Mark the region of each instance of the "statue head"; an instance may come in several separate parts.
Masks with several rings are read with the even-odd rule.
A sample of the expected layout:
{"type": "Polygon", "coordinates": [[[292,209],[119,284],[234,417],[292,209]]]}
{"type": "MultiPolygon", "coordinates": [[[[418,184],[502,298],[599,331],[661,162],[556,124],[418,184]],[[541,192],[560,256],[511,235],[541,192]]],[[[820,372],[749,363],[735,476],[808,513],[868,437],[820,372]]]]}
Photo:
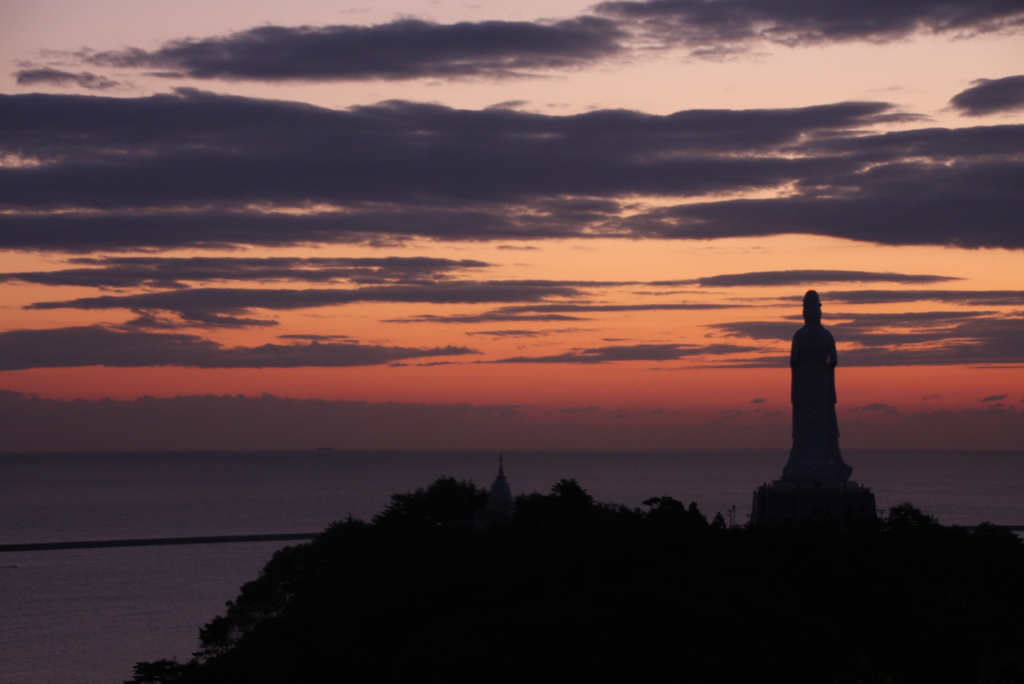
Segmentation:
{"type": "Polygon", "coordinates": [[[803,301],[803,317],[806,324],[820,324],[821,320],[821,303],[817,292],[813,290],[808,290],[804,296],[803,301]]]}

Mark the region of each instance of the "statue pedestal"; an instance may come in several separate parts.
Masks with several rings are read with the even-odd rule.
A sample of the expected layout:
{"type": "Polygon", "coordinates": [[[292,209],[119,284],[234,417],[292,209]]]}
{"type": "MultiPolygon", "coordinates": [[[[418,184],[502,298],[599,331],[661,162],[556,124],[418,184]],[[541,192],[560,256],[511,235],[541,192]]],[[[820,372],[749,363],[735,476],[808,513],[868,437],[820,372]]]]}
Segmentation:
{"type": "Polygon", "coordinates": [[[768,525],[810,520],[837,523],[843,527],[858,519],[873,519],[877,516],[874,493],[854,482],[827,481],[809,482],[780,480],[760,486],[754,493],[751,520],[752,525],[768,525]]]}

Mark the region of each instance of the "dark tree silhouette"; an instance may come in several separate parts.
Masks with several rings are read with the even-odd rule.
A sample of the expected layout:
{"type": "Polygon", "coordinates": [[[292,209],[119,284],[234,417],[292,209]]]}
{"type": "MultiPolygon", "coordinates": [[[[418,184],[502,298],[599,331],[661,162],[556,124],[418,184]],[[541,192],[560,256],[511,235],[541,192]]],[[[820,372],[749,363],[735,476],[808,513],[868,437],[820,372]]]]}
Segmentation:
{"type": "Polygon", "coordinates": [[[139,663],[131,684],[229,684],[434,681],[459,682],[606,682],[639,681],[708,682],[1021,682],[1024,673],[1024,543],[1004,528],[984,524],[974,532],[944,526],[906,503],[892,509],[887,518],[842,531],[822,523],[729,529],[721,522],[710,523],[697,507],[666,497],[650,498],[641,510],[597,502],[571,479],[558,482],[549,494],[518,496],[514,519],[480,529],[466,521],[483,494],[471,483],[442,478],[425,489],[397,496],[370,524],[350,519],[333,524],[314,541],[278,551],[255,581],[247,583],[225,613],[201,629],[201,649],[189,663],[139,663]]]}
{"type": "Polygon", "coordinates": [[[450,477],[441,477],[425,488],[419,488],[413,492],[391,495],[391,501],[381,513],[374,517],[373,522],[379,525],[436,525],[469,519],[474,511],[484,506],[487,499],[487,491],[466,480],[458,481],[450,477]]]}

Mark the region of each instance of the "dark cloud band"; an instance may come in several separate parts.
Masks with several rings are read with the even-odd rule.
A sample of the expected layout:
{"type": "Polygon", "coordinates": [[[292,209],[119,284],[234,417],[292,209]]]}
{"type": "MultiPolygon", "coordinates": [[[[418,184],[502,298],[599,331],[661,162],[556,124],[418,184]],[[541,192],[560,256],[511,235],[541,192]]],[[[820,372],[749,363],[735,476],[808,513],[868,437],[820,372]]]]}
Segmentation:
{"type": "Polygon", "coordinates": [[[597,111],[568,116],[549,116],[506,110],[463,111],[440,106],[398,102],[338,111],[298,104],[182,91],[175,95],[128,98],[0,94],[0,125],[0,248],[80,251],[171,247],[391,241],[419,236],[448,240],[538,239],[564,237],[706,238],[805,233],[892,244],[1024,247],[1018,216],[1024,214],[1024,125],[872,133],[863,132],[879,123],[914,119],[884,103],[852,102],[784,110],[684,111],[662,116],[625,111],[597,111]],[[741,199],[750,191],[780,192],[774,199],[741,199]],[[665,206],[664,198],[716,199],[665,206]],[[660,198],[656,206],[644,208],[643,198],[660,198]]]}
{"type": "Polygon", "coordinates": [[[41,330],[14,330],[0,333],[0,371],[36,368],[61,368],[87,366],[128,367],[170,366],[205,368],[254,368],[335,367],[378,365],[408,359],[475,354],[467,347],[415,348],[392,347],[354,343],[268,344],[256,347],[224,347],[210,340],[187,334],[113,330],[100,325],[41,330]]]}
{"type": "Polygon", "coordinates": [[[1018,110],[1024,108],[1024,74],[997,79],[982,79],[975,81],[973,86],[954,96],[950,101],[950,105],[964,114],[971,116],[978,116],[1018,110]]]}
{"type": "Polygon", "coordinates": [[[528,356],[513,357],[499,360],[494,363],[551,363],[596,364],[620,361],[648,361],[655,362],[670,361],[699,356],[715,356],[750,353],[759,350],[755,347],[725,344],[718,344],[701,346],[697,345],[669,344],[636,344],[599,347],[580,350],[557,355],[528,357],[528,356]]]}
{"type": "Polygon", "coordinates": [[[594,17],[582,17],[554,23],[491,21],[442,25],[409,18],[375,26],[259,27],[221,37],[171,42],[152,52],[139,49],[85,54],[84,61],[92,65],[157,70],[158,75],[271,81],[300,80],[304,81],[473,77],[506,77],[531,72],[580,66],[623,51],[619,41],[626,35],[612,20],[594,17]]]}
{"type": "Polygon", "coordinates": [[[789,270],[785,271],[769,271],[719,275],[687,280],[653,282],[652,285],[668,286],[695,285],[702,287],[740,287],[763,286],[768,287],[841,282],[883,282],[917,284],[944,282],[959,279],[951,277],[933,275],[834,270],[789,270]]]}
{"type": "Polygon", "coordinates": [[[25,86],[45,85],[58,86],[74,85],[83,88],[93,90],[106,90],[122,86],[119,82],[88,72],[70,72],[46,67],[22,69],[14,73],[18,85],[25,86]]]}
{"type": "Polygon", "coordinates": [[[600,14],[636,24],[638,30],[670,43],[680,43],[691,47],[697,56],[715,57],[729,54],[754,41],[766,41],[790,46],[855,41],[886,42],[921,33],[964,35],[981,32],[1018,29],[1024,22],[1024,8],[1015,0],[981,0],[969,2],[950,2],[946,0],[918,0],[907,2],[885,2],[881,0],[869,0],[858,2],[824,2],[816,0],[625,0],[600,3],[596,8],[600,14]]]}
{"type": "Polygon", "coordinates": [[[74,258],[69,262],[80,267],[48,271],[0,273],[0,282],[20,282],[56,286],[185,288],[184,282],[237,281],[282,281],[327,283],[345,281],[358,284],[410,283],[448,279],[455,272],[486,268],[489,264],[475,260],[456,260],[422,257],[347,258],[308,258],[286,257],[250,258],[226,257],[195,257],[185,258],[104,256],[97,258],[74,258]]]}
{"type": "Polygon", "coordinates": [[[388,322],[411,323],[423,322],[465,324],[502,322],[539,322],[588,320],[591,314],[600,313],[623,313],[647,311],[682,311],[709,310],[733,308],[733,304],[696,303],[692,301],[666,304],[606,304],[584,303],[560,303],[506,306],[490,311],[474,314],[459,314],[443,315],[425,314],[399,319],[394,319],[388,322]]]}
{"type": "Polygon", "coordinates": [[[1024,306],[1024,290],[858,290],[854,291],[831,291],[826,295],[828,300],[851,304],[880,304],[926,302],[940,302],[957,305],[990,306],[1024,306]]]}
{"type": "MultiPolygon", "coordinates": [[[[1024,316],[999,314],[989,311],[935,311],[903,313],[836,313],[828,315],[826,324],[841,344],[839,359],[840,365],[857,366],[949,365],[982,364],[1024,364],[1024,316]]],[[[718,330],[727,337],[764,341],[788,342],[800,324],[794,321],[741,321],[708,326],[718,330]]],[[[766,360],[754,364],[775,365],[774,360],[766,360]]],[[[829,300],[837,299],[830,293],[829,300]]]]}
{"type": "Polygon", "coordinates": [[[188,324],[221,327],[238,327],[273,324],[268,321],[238,316],[253,309],[280,311],[371,302],[390,302],[440,304],[479,304],[511,302],[538,302],[550,297],[572,297],[582,295],[583,288],[610,285],[615,283],[536,280],[538,281],[445,281],[407,285],[387,285],[340,289],[193,288],[125,295],[105,295],[65,301],[40,302],[28,305],[28,309],[132,310],[146,315],[133,323],[144,327],[166,324],[150,317],[153,312],[174,313],[188,324]]]}
{"type": "MultiPolygon", "coordinates": [[[[343,25],[286,27],[262,26],[224,36],[170,41],[154,51],[137,48],[99,52],[84,50],[74,55],[87,66],[148,70],[156,76],[280,82],[286,80],[305,81],[484,77],[497,78],[580,67],[635,53],[637,47],[686,45],[695,57],[718,58],[740,54],[753,43],[765,41],[790,46],[855,41],[886,42],[917,34],[953,34],[960,37],[973,33],[1019,29],[1024,21],[1024,10],[1016,0],[975,0],[966,3],[943,0],[832,2],[816,0],[629,0],[600,3],[593,14],[555,22],[505,21],[464,22],[445,25],[410,18],[372,26],[343,25]]],[[[84,87],[104,87],[90,74],[73,74],[42,68],[19,71],[19,84],[46,82],[57,85],[78,81],[84,87]]]]}

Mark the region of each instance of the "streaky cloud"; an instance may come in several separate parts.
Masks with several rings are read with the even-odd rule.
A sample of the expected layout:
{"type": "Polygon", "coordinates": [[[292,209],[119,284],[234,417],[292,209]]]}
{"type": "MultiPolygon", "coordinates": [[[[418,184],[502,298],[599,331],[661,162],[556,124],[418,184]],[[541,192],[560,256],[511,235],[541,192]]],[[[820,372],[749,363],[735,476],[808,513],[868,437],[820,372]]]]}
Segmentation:
{"type": "Polygon", "coordinates": [[[665,286],[696,285],[703,287],[739,287],[762,286],[782,286],[818,283],[853,282],[882,282],[923,284],[943,282],[961,279],[949,276],[904,274],[899,273],[837,270],[787,270],[785,271],[768,271],[718,275],[687,280],[665,281],[654,281],[648,285],[665,286]]]}
{"type": "MultiPolygon", "coordinates": [[[[586,226],[608,218],[607,213],[583,218],[576,213],[564,214],[558,211],[541,214],[524,205],[431,206],[416,205],[383,207],[371,202],[348,211],[324,211],[311,214],[287,214],[246,209],[158,210],[135,214],[123,210],[9,214],[0,214],[0,248],[78,253],[133,250],[141,248],[168,249],[190,247],[221,249],[244,245],[274,247],[310,244],[353,244],[393,247],[417,236],[443,240],[538,240],[569,237],[588,237],[586,226]]],[[[613,236],[607,229],[602,235],[613,236]]]]}
{"type": "Polygon", "coordinates": [[[898,412],[896,408],[888,404],[880,402],[872,402],[860,407],[854,407],[846,410],[853,412],[860,411],[868,411],[879,412],[888,415],[894,415],[898,412]]]}
{"type": "Polygon", "coordinates": [[[857,193],[824,197],[810,193],[773,199],[745,199],[687,204],[636,215],[620,222],[624,231],[651,237],[705,239],[720,237],[751,237],[798,233],[835,237],[891,245],[944,245],[971,248],[998,246],[1011,249],[1024,249],[1024,234],[1018,228],[1017,217],[1024,213],[1024,196],[1015,189],[1024,186],[1024,167],[1016,160],[967,161],[951,165],[893,162],[861,174],[857,179],[833,179],[834,187],[857,187],[857,193]]]}
{"type": "MultiPolygon", "coordinates": [[[[954,311],[870,314],[829,314],[824,322],[840,344],[839,363],[844,366],[867,366],[1024,364],[1024,316],[987,311],[961,312],[954,311]]],[[[741,321],[709,325],[727,337],[787,343],[800,325],[796,322],[776,321],[741,321]]],[[[772,359],[762,359],[740,364],[744,367],[762,367],[776,365],[772,359]]]]}
{"type": "Polygon", "coordinates": [[[996,113],[1013,111],[1024,109],[1024,75],[1017,75],[996,79],[979,79],[973,82],[973,86],[959,93],[950,100],[950,105],[961,113],[968,116],[982,116],[996,113]]]}
{"type": "Polygon", "coordinates": [[[74,85],[85,89],[96,90],[107,90],[123,86],[120,82],[89,72],[72,72],[46,67],[20,69],[14,73],[18,86],[34,86],[39,85],[62,86],[74,85]]]}
{"type": "Polygon", "coordinates": [[[503,109],[472,111],[405,102],[390,102],[338,111],[291,103],[180,90],[174,94],[137,98],[55,95],[0,95],[0,153],[25,162],[0,167],[0,248],[71,251],[330,243],[391,244],[416,237],[444,240],[538,240],[563,237],[693,239],[802,233],[888,244],[1023,248],[1018,216],[1024,214],[1024,125],[870,133],[871,125],[915,118],[883,102],[852,102],[779,110],[690,110],[662,116],[617,110],[599,110],[564,117],[503,109]],[[646,203],[648,198],[690,199],[684,204],[646,203]],[[777,196],[750,200],[745,193],[777,191],[777,196]]]}
{"type": "Polygon", "coordinates": [[[386,319],[385,322],[394,323],[428,323],[461,324],[490,323],[584,321],[589,319],[583,317],[560,314],[545,314],[507,313],[500,311],[493,311],[477,314],[457,314],[449,315],[423,314],[395,319],[386,319]]]}
{"type": "Polygon", "coordinates": [[[109,67],[157,70],[158,76],[267,81],[401,80],[427,78],[505,77],[526,75],[533,72],[581,67],[624,51],[620,41],[627,35],[611,20],[587,15],[557,22],[491,21],[438,24],[416,19],[402,19],[388,23],[368,26],[343,25],[286,27],[265,25],[221,37],[175,40],[151,51],[134,48],[113,52],[79,53],[85,63],[109,67]]]}
{"type": "Polygon", "coordinates": [[[916,290],[877,290],[831,291],[826,295],[830,301],[852,304],[872,304],[905,303],[935,301],[946,303],[979,306],[1024,306],[1024,290],[916,290]]]}
{"type": "MultiPolygon", "coordinates": [[[[680,186],[650,172],[686,171],[684,154],[692,155],[691,164],[715,153],[770,151],[797,142],[812,132],[845,131],[883,122],[916,119],[881,102],[851,102],[772,110],[689,110],[661,116],[626,110],[599,110],[573,115],[543,115],[504,109],[459,110],[439,105],[394,101],[336,111],[305,104],[221,95],[181,88],[174,93],[135,98],[33,94],[0,96],[6,115],[0,126],[0,145],[43,163],[34,172],[53,171],[63,164],[83,165],[91,171],[132,169],[133,173],[160,173],[169,164],[198,175],[194,179],[162,177],[163,187],[150,187],[146,178],[124,176],[125,192],[149,187],[148,207],[176,207],[181,200],[223,197],[226,190],[242,193],[247,202],[378,200],[386,203],[414,195],[447,196],[459,188],[466,198],[514,200],[525,192],[542,197],[576,199],[574,204],[559,203],[559,208],[587,213],[608,210],[606,193],[594,192],[596,183],[631,182],[616,175],[626,168],[647,172],[632,181],[631,191],[677,193],[680,186]],[[492,185],[500,178],[516,184],[495,196],[492,185]],[[295,165],[296,178],[281,177],[281,164],[295,165]],[[216,175],[226,169],[244,175],[230,180],[216,175]],[[433,164],[448,163],[445,175],[435,174],[433,164]],[[123,155],[133,145],[148,155],[123,155]],[[394,173],[398,163],[409,166],[404,174],[394,173]],[[203,171],[201,163],[218,167],[203,171]],[[320,179],[310,172],[328,173],[320,179]]],[[[68,187],[60,206],[92,206],[84,192],[95,184],[68,187]]],[[[733,184],[760,167],[729,156],[733,184]]],[[[20,200],[27,206],[44,206],[40,188],[20,200]]],[[[116,207],[122,203],[112,195],[94,206],[116,207]]],[[[709,162],[694,169],[711,174],[717,165],[709,162]]],[[[703,180],[709,189],[718,186],[715,178],[703,180]]],[[[799,160],[787,166],[801,168],[799,160]]]]}
{"type": "Polygon", "coordinates": [[[429,314],[417,315],[399,319],[392,319],[387,322],[413,323],[418,322],[453,323],[480,323],[521,321],[525,322],[574,321],[589,320],[589,318],[569,314],[592,313],[609,313],[647,311],[671,311],[708,310],[734,308],[735,304],[682,302],[669,304],[605,304],[583,303],[559,303],[513,306],[506,306],[487,312],[472,314],[437,315],[429,314]]]}
{"type": "Polygon", "coordinates": [[[104,256],[93,258],[73,258],[68,261],[80,267],[48,271],[0,273],[0,282],[20,282],[57,286],[79,286],[127,288],[140,287],[185,288],[185,282],[234,281],[287,281],[327,283],[345,281],[360,284],[371,284],[446,279],[454,272],[485,268],[491,265],[477,260],[456,260],[426,257],[345,258],[253,257],[199,257],[177,258],[151,256],[137,257],[104,256]]]}
{"type": "Polygon", "coordinates": [[[546,336],[580,331],[580,328],[562,328],[560,329],[512,329],[496,330],[474,331],[466,331],[465,334],[472,336],[488,336],[494,338],[529,338],[546,336]]]}
{"type": "Polygon", "coordinates": [[[728,323],[712,324],[708,326],[719,331],[726,337],[737,337],[758,340],[767,340],[790,341],[799,325],[786,321],[738,321],[728,323]]]}
{"type": "MultiPolygon", "coordinates": [[[[929,335],[934,341],[948,337],[948,331],[957,326],[968,324],[972,321],[996,316],[994,311],[932,311],[927,312],[885,313],[854,313],[828,312],[823,321],[826,326],[837,331],[843,342],[852,341],[863,344],[869,339],[879,341],[884,338],[887,344],[894,344],[898,340],[923,341],[922,335],[929,335]],[[911,331],[905,334],[892,333],[893,329],[911,331]],[[887,333],[877,332],[884,329],[887,333]]],[[[741,337],[759,340],[790,341],[801,324],[797,316],[785,321],[739,321],[708,325],[728,337],[741,337]]],[[[835,299],[829,294],[829,300],[835,299]]]]}
{"type": "Polygon", "coordinates": [[[888,42],[919,34],[943,34],[959,37],[986,32],[1019,30],[1024,21],[1024,12],[1016,0],[980,0],[959,3],[946,0],[919,0],[915,2],[822,2],[810,0],[626,0],[599,3],[590,13],[559,21],[491,21],[439,24],[409,17],[378,25],[261,26],[221,36],[173,40],[152,51],[139,48],[97,52],[87,49],[68,55],[89,66],[145,70],[158,77],[264,81],[343,81],[522,77],[556,70],[579,69],[643,53],[644,49],[687,46],[692,57],[717,60],[737,57],[761,41],[791,46],[855,41],[888,42]]]}
{"type": "Polygon", "coordinates": [[[195,335],[121,330],[96,325],[53,329],[13,330],[0,333],[0,371],[39,368],[62,368],[87,366],[128,367],[170,366],[204,368],[273,368],[362,366],[388,364],[397,360],[475,354],[474,350],[464,347],[407,348],[345,342],[339,343],[269,344],[253,347],[227,347],[195,335]]]}
{"type": "Polygon", "coordinates": [[[859,41],[876,43],[894,41],[918,34],[945,34],[955,37],[1004,30],[1019,30],[1024,21],[1024,8],[1015,0],[981,0],[969,2],[950,2],[946,0],[921,0],[913,2],[824,2],[817,0],[619,0],[598,4],[597,13],[635,24],[636,29],[662,41],[690,46],[695,57],[721,58],[740,53],[750,44],[762,41],[790,46],[859,41]]]}
{"type": "Polygon", "coordinates": [[[614,283],[574,281],[522,280],[518,281],[445,281],[349,288],[299,289],[220,288],[214,287],[170,290],[124,295],[105,295],[62,301],[38,302],[26,305],[26,309],[42,310],[59,309],[101,310],[120,309],[149,313],[159,311],[176,313],[187,323],[215,326],[234,327],[268,323],[253,319],[240,319],[235,315],[255,309],[280,311],[370,302],[388,302],[446,304],[475,304],[540,301],[549,297],[579,297],[587,287],[614,285],[614,283]]]}
{"type": "Polygon", "coordinates": [[[723,303],[679,302],[664,304],[611,304],[577,303],[555,303],[504,307],[502,311],[513,313],[554,313],[599,312],[608,313],[642,311],[676,311],[699,310],[712,310],[733,308],[738,305],[723,303]]]}
{"type": "Polygon", "coordinates": [[[551,363],[596,364],[620,361],[672,361],[696,356],[742,354],[760,350],[755,347],[725,344],[704,345],[668,344],[639,344],[598,347],[585,349],[554,355],[529,357],[523,356],[500,359],[492,363],[551,363]]]}
{"type": "Polygon", "coordinates": [[[340,339],[345,340],[351,339],[351,336],[342,334],[333,334],[329,335],[319,334],[282,334],[275,336],[280,339],[284,339],[306,341],[331,341],[340,339]]]}

